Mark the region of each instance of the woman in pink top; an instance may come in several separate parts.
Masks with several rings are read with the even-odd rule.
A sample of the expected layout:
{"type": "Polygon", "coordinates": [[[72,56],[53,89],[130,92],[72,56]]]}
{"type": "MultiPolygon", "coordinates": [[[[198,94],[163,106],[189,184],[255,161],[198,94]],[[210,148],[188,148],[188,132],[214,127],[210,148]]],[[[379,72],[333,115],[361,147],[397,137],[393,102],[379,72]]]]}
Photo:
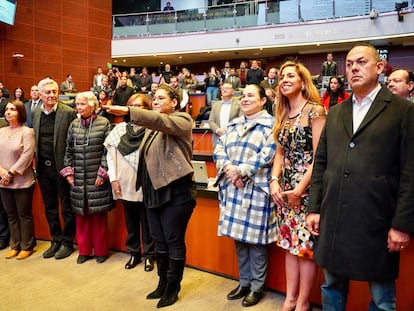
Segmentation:
{"type": "Polygon", "coordinates": [[[35,146],[34,130],[24,125],[26,118],[26,110],[23,102],[19,101],[12,101],[6,104],[5,115],[8,126],[0,129],[0,173],[0,192],[4,208],[7,214],[11,237],[10,243],[11,251],[7,253],[6,258],[9,259],[17,256],[17,260],[26,258],[32,254],[36,241],[34,233],[34,224],[32,212],[32,197],[34,188],[35,178],[32,166],[32,162],[35,146]]]}

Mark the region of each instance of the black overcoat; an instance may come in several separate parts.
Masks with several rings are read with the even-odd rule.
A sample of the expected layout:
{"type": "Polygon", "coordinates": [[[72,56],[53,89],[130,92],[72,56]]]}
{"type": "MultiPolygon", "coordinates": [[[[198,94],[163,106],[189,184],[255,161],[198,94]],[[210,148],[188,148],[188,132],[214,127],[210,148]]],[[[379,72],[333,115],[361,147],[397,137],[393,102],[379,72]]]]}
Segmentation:
{"type": "Polygon", "coordinates": [[[371,281],[392,280],[398,278],[399,253],[390,253],[387,248],[387,234],[391,227],[405,231],[414,232],[414,105],[403,99],[390,93],[384,86],[376,97],[357,131],[353,133],[352,97],[341,104],[333,107],[329,112],[326,123],[319,142],[311,180],[309,212],[321,213],[320,233],[315,250],[314,257],[316,263],[328,271],[353,280],[367,280],[371,281]]]}

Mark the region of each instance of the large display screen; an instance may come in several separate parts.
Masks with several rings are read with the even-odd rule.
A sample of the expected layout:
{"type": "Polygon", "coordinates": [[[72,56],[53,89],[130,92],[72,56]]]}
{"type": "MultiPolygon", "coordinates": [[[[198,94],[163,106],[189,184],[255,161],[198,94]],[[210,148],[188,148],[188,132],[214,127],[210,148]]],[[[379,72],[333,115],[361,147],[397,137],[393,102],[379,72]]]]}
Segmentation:
{"type": "Polygon", "coordinates": [[[0,22],[2,22],[10,25],[14,25],[15,16],[16,10],[16,6],[17,4],[15,0],[0,0],[0,22]]]}

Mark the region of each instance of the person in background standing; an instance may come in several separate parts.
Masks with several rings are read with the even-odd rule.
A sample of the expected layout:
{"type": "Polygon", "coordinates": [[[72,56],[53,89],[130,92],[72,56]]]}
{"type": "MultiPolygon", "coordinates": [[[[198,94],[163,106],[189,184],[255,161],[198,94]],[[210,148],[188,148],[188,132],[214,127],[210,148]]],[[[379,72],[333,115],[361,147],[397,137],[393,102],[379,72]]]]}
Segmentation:
{"type": "Polygon", "coordinates": [[[216,73],[216,69],[213,65],[204,80],[206,88],[207,105],[211,107],[211,102],[217,100],[218,90],[219,92],[220,79],[218,75],[216,73]]]}
{"type": "Polygon", "coordinates": [[[26,116],[26,124],[27,126],[32,128],[33,127],[32,120],[32,113],[36,108],[41,106],[42,104],[42,99],[41,101],[39,90],[37,85],[32,85],[30,91],[31,98],[29,101],[25,102],[26,116]]]}
{"type": "Polygon", "coordinates": [[[234,89],[230,83],[224,83],[221,87],[222,98],[221,102],[213,103],[208,122],[211,129],[213,133],[212,139],[212,143],[213,147],[215,147],[220,136],[223,135],[229,122],[235,118],[240,116],[240,101],[233,97],[234,93],[234,89]]]}
{"type": "Polygon", "coordinates": [[[126,104],[128,100],[135,92],[135,90],[131,87],[127,85],[127,77],[123,75],[120,79],[120,87],[116,88],[112,98],[112,101],[113,105],[117,105],[126,106],[126,104]]]}
{"type": "Polygon", "coordinates": [[[7,253],[6,259],[10,259],[16,257],[18,259],[24,259],[31,255],[36,244],[36,240],[34,230],[34,222],[32,212],[32,199],[35,181],[35,176],[32,167],[33,156],[35,149],[35,142],[33,130],[24,125],[26,118],[26,113],[24,103],[20,101],[13,100],[6,105],[5,117],[9,125],[0,129],[0,148],[2,151],[0,154],[0,193],[3,206],[7,214],[10,231],[10,241],[11,251],[7,253]]]}
{"type": "Polygon", "coordinates": [[[23,102],[24,104],[27,100],[25,98],[24,91],[21,87],[17,87],[16,89],[15,87],[14,94],[14,100],[23,102]]]}
{"type": "Polygon", "coordinates": [[[147,93],[150,91],[152,82],[152,77],[148,74],[148,70],[147,67],[143,67],[140,75],[138,76],[137,81],[137,92],[140,93],[147,93]]]}
{"type": "MultiPolygon", "coordinates": [[[[137,173],[139,164],[139,146],[145,134],[145,128],[134,124],[133,122],[124,122],[117,125],[110,133],[107,137],[104,144],[108,151],[107,153],[108,173],[112,188],[114,199],[121,199],[124,209],[126,227],[128,232],[126,242],[126,246],[132,256],[125,265],[125,269],[134,269],[142,260],[142,256],[145,258],[144,263],[144,270],[148,272],[153,270],[155,257],[154,242],[150,234],[146,208],[143,203],[142,188],[136,190],[137,173]],[[143,254],[141,254],[141,246],[142,244],[143,254]]],[[[128,101],[127,106],[150,110],[151,108],[151,101],[143,94],[134,94],[128,101]]]]}
{"type": "Polygon", "coordinates": [[[103,144],[112,127],[109,120],[101,116],[97,116],[98,102],[93,92],[78,93],[75,99],[76,109],[80,117],[73,120],[68,129],[63,168],[60,173],[66,180],[71,187],[70,192],[71,204],[76,217],[77,236],[79,255],[77,259],[77,264],[82,264],[92,258],[92,253],[96,258],[96,263],[103,263],[107,259],[109,254],[108,243],[107,212],[113,208],[112,192],[107,173],[106,149],[103,144]]]}
{"type": "Polygon", "coordinates": [[[5,110],[6,104],[11,100],[5,97],[4,96],[3,89],[0,88],[0,117],[4,117],[5,110]]]}
{"type": "Polygon", "coordinates": [[[350,95],[344,90],[344,84],[342,79],[337,76],[332,76],[329,80],[329,84],[327,89],[324,93],[322,97],[322,103],[326,109],[327,110],[328,110],[335,105],[340,103],[349,98],[350,95]]]}
{"type": "Polygon", "coordinates": [[[276,89],[278,84],[278,76],[277,69],[273,67],[269,69],[267,78],[260,82],[260,85],[265,89],[267,88],[276,89]]]}
{"type": "Polygon", "coordinates": [[[247,73],[246,78],[246,84],[255,84],[260,85],[261,81],[263,81],[264,77],[264,71],[259,67],[258,62],[257,60],[253,60],[252,63],[251,67],[247,73]]]}
{"type": "Polygon", "coordinates": [[[59,171],[63,168],[63,159],[65,151],[67,131],[70,124],[76,117],[76,112],[68,106],[62,103],[58,102],[58,84],[52,79],[46,78],[39,82],[38,87],[42,101],[42,106],[34,110],[32,114],[33,127],[35,132],[36,144],[36,159],[37,179],[39,183],[44,203],[45,213],[52,239],[51,245],[43,254],[43,258],[51,258],[62,259],[68,257],[74,250],[73,245],[73,241],[75,234],[75,217],[72,210],[70,202],[69,186],[62,176],[59,175],[59,171]],[[59,212],[59,198],[61,205],[61,215],[63,219],[63,225],[61,224],[59,212]]]}
{"type": "Polygon", "coordinates": [[[320,78],[322,79],[323,76],[337,76],[337,64],[333,59],[333,54],[331,53],[327,53],[326,60],[322,64],[320,72],[320,78]]]}
{"type": "Polygon", "coordinates": [[[411,101],[411,98],[410,98],[414,88],[414,73],[410,71],[403,69],[395,69],[389,76],[387,80],[387,88],[394,94],[411,101]]]}
{"type": "Polygon", "coordinates": [[[108,79],[108,77],[102,72],[102,68],[100,67],[101,66],[97,67],[97,72],[94,76],[93,79],[93,88],[101,87],[102,85],[102,81],[104,78],[108,79]]]}
{"type": "Polygon", "coordinates": [[[66,80],[61,83],[60,89],[62,94],[70,93],[74,93],[78,91],[77,90],[74,81],[73,83],[73,79],[70,73],[66,76],[66,80]]]}
{"type": "Polygon", "coordinates": [[[241,87],[241,82],[240,78],[236,75],[236,70],[235,68],[231,68],[230,70],[230,74],[224,81],[224,83],[230,83],[232,86],[233,90],[239,90],[241,87]]]}
{"type": "Polygon", "coordinates": [[[3,81],[0,80],[0,89],[1,89],[3,93],[3,97],[9,99],[10,99],[10,94],[9,90],[5,87],[3,81]]]}
{"type": "Polygon", "coordinates": [[[243,60],[240,64],[239,69],[237,69],[236,73],[237,75],[240,79],[241,84],[240,87],[243,88],[245,87],[246,83],[246,79],[248,71],[246,62],[244,61],[243,60]]]}
{"type": "Polygon", "coordinates": [[[309,188],[315,153],[321,132],[325,123],[326,115],[324,107],[320,103],[320,99],[318,91],[312,81],[311,75],[307,68],[299,63],[288,61],[280,67],[280,74],[278,102],[276,109],[276,119],[274,129],[274,135],[277,142],[277,151],[270,181],[271,195],[278,208],[278,222],[277,245],[285,250],[286,296],[283,306],[283,311],[297,310],[302,311],[310,310],[309,298],[314,281],[316,270],[316,265],[312,259],[315,242],[305,224],[305,218],[307,210],[309,188]]]}
{"type": "Polygon", "coordinates": [[[174,72],[171,69],[171,67],[169,63],[165,64],[164,71],[163,70],[160,76],[160,80],[163,77],[166,84],[170,84],[170,78],[174,76],[174,72]]]}

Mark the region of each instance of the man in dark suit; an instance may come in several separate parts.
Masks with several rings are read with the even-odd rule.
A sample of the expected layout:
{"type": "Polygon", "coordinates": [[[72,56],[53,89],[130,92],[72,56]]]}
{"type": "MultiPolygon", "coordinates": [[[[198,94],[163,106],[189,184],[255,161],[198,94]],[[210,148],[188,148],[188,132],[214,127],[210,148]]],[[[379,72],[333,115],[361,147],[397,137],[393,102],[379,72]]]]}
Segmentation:
{"type": "Polygon", "coordinates": [[[273,67],[269,69],[267,78],[260,82],[260,86],[261,86],[265,89],[269,88],[275,90],[277,86],[278,82],[278,78],[277,69],[273,67]]]}
{"type": "Polygon", "coordinates": [[[225,131],[228,123],[233,119],[239,116],[241,112],[239,100],[233,97],[234,91],[231,83],[224,83],[221,88],[222,100],[219,102],[214,102],[209,117],[208,122],[211,129],[213,133],[212,140],[213,147],[215,146],[219,138],[225,131]]]}
{"type": "Polygon", "coordinates": [[[29,127],[33,127],[32,122],[32,114],[34,110],[42,105],[42,101],[40,98],[39,90],[37,85],[32,85],[31,88],[30,93],[31,99],[25,103],[26,117],[26,125],[29,127]]]}
{"type": "Polygon", "coordinates": [[[317,150],[312,175],[307,219],[306,223],[310,232],[318,237],[314,255],[315,262],[325,270],[325,282],[322,287],[322,301],[324,310],[345,310],[348,291],[349,280],[369,281],[372,299],[369,310],[395,310],[395,281],[398,276],[400,252],[408,246],[410,239],[410,233],[414,232],[414,163],[412,159],[414,152],[414,105],[390,92],[385,86],[381,87],[377,80],[384,67],[375,48],[369,45],[358,45],[351,49],[346,58],[346,74],[354,95],[341,104],[333,107],[330,111],[317,150]]]}
{"type": "Polygon", "coordinates": [[[73,246],[73,241],[75,234],[75,217],[71,207],[70,196],[70,189],[69,185],[66,181],[59,173],[63,166],[63,160],[65,152],[68,127],[76,117],[76,113],[73,109],[66,105],[58,102],[58,95],[59,89],[58,84],[53,80],[48,78],[40,81],[38,86],[41,98],[43,102],[42,106],[33,111],[32,119],[36,142],[36,157],[37,175],[44,202],[46,216],[52,238],[51,246],[43,254],[43,258],[51,258],[62,259],[67,257],[74,251],[73,246]],[[63,228],[60,222],[59,211],[59,203],[58,196],[60,199],[63,222],[63,228]]]}
{"type": "Polygon", "coordinates": [[[235,68],[231,68],[230,70],[230,74],[224,81],[224,83],[230,83],[232,86],[233,90],[239,90],[241,87],[241,81],[239,77],[238,78],[236,74],[236,70],[235,68]]]}
{"type": "Polygon", "coordinates": [[[148,73],[148,71],[147,67],[143,67],[141,73],[137,79],[137,92],[140,93],[146,93],[150,92],[152,82],[153,82],[151,77],[148,73]]]}

